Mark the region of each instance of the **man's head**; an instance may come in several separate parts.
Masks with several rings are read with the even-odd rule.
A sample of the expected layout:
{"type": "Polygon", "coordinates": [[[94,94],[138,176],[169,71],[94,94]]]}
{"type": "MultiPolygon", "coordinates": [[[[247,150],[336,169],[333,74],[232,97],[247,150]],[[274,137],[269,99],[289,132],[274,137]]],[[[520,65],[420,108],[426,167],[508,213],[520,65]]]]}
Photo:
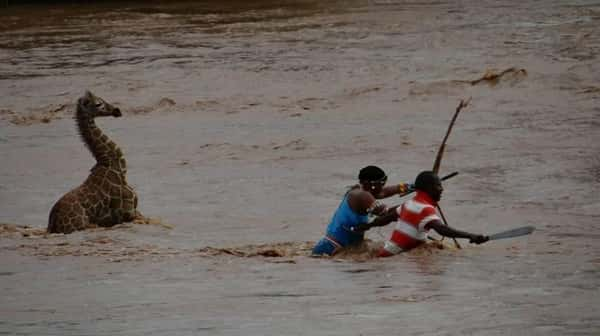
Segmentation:
{"type": "Polygon", "coordinates": [[[360,170],[358,178],[360,183],[364,190],[366,190],[373,194],[379,194],[381,191],[387,180],[387,177],[385,173],[381,168],[372,165],[363,168],[360,170]]]}
{"type": "Polygon", "coordinates": [[[431,171],[422,171],[417,177],[415,181],[415,189],[420,190],[426,193],[436,202],[440,201],[443,189],[440,178],[436,174],[431,171]]]}

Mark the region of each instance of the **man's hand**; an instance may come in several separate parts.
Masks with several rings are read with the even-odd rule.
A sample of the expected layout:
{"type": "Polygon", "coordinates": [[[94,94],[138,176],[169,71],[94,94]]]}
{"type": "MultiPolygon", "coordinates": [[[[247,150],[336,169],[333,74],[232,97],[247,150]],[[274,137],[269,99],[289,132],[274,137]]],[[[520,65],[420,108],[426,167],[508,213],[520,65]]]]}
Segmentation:
{"type": "Polygon", "coordinates": [[[398,192],[397,194],[401,197],[402,197],[414,191],[415,191],[415,189],[414,184],[408,183],[402,183],[398,185],[398,192]]]}
{"type": "Polygon", "coordinates": [[[377,201],[367,210],[369,214],[378,216],[382,214],[386,211],[387,211],[387,207],[385,204],[378,201],[377,201]]]}
{"type": "Polygon", "coordinates": [[[477,235],[473,234],[469,239],[469,241],[470,243],[481,244],[488,241],[489,239],[489,237],[484,235],[477,235]]]}

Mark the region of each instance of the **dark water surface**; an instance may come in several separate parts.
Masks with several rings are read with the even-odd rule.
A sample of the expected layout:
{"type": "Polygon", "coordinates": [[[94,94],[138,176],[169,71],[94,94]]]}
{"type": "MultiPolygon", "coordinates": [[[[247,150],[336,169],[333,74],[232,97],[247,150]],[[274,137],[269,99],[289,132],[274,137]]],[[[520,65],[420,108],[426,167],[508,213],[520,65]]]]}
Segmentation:
{"type": "MultiPolygon", "coordinates": [[[[0,335],[598,335],[600,290],[599,208],[600,154],[600,3],[593,1],[164,1],[0,6],[0,224],[0,263],[0,335]],[[492,233],[524,225],[538,227],[531,236],[473,246],[463,241],[463,249],[433,247],[381,261],[361,256],[331,260],[306,258],[308,242],[318,240],[347,186],[354,183],[358,169],[373,162],[385,168],[392,182],[411,181],[420,170],[428,169],[457,102],[472,96],[472,105],[461,113],[448,144],[441,172],[461,172],[446,184],[442,205],[451,225],[473,232],[492,233]],[[34,231],[45,228],[49,210],[60,196],[83,181],[94,162],[78,137],[72,117],[75,102],[86,88],[122,108],[123,118],[98,120],[98,124],[122,149],[128,161],[128,179],[138,192],[141,211],[164,225],[126,225],[118,228],[44,237],[34,231]],[[485,75],[515,68],[494,81],[475,81],[485,75]],[[282,250],[283,257],[262,257],[260,253],[282,250]],[[15,229],[14,224],[34,229],[15,229]]],[[[388,238],[391,227],[367,233],[374,242],[388,238]]]]}

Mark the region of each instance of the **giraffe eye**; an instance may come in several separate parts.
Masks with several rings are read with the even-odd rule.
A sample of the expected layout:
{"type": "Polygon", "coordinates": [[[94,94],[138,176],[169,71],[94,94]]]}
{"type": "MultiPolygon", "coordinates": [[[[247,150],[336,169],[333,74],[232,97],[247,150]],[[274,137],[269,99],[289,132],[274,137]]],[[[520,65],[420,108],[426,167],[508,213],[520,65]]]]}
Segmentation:
{"type": "Polygon", "coordinates": [[[102,103],[99,102],[94,105],[97,107],[103,106],[102,105],[102,103]]]}

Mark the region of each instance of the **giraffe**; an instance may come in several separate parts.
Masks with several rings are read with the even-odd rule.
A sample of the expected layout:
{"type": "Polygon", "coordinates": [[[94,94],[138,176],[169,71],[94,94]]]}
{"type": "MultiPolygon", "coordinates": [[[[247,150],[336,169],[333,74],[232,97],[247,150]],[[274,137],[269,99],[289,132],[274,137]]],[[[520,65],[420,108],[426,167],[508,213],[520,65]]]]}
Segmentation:
{"type": "Polygon", "coordinates": [[[108,227],[143,217],[137,210],[137,196],[133,188],[129,186],[126,180],[126,163],[122,150],[96,126],[94,118],[108,116],[121,117],[120,110],[86,90],[84,95],[78,99],[75,117],[79,132],[83,141],[94,157],[97,162],[93,167],[89,176],[80,186],[70,191],[57,201],[50,211],[47,230],[50,233],[71,233],[75,231],[99,226],[108,227]]]}

